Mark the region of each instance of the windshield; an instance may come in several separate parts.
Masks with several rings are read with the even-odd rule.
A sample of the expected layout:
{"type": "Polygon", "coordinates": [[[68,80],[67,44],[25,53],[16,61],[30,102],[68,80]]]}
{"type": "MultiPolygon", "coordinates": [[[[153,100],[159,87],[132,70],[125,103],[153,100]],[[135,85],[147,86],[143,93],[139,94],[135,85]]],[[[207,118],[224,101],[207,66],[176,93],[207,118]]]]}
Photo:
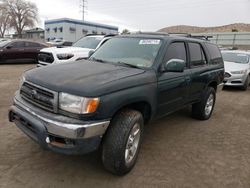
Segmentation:
{"type": "Polygon", "coordinates": [[[75,47],[88,48],[92,49],[96,49],[96,48],[103,38],[104,37],[85,37],[79,40],[75,43],[72,45],[75,47]]]}
{"type": "Polygon", "coordinates": [[[223,60],[226,61],[238,63],[243,64],[247,64],[249,60],[249,56],[245,54],[241,53],[234,53],[226,52],[222,52],[223,60]]]}
{"type": "Polygon", "coordinates": [[[3,47],[9,43],[11,42],[9,41],[3,41],[1,42],[0,43],[0,47],[3,47]]]}
{"type": "Polygon", "coordinates": [[[95,59],[113,63],[121,64],[125,64],[137,67],[150,67],[152,66],[157,55],[162,42],[160,39],[152,39],[132,38],[113,38],[108,41],[95,52],[90,58],[95,60],[95,59]]]}

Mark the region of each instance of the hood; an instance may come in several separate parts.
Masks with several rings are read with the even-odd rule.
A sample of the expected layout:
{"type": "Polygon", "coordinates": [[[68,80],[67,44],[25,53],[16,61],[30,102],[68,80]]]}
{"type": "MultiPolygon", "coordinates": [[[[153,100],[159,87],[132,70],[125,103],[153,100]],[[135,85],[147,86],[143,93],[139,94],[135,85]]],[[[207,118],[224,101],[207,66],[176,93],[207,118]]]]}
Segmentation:
{"type": "Polygon", "coordinates": [[[52,90],[58,92],[64,92],[76,95],[88,97],[95,97],[105,95],[105,94],[132,87],[156,81],[155,74],[153,71],[147,71],[140,69],[126,67],[105,63],[101,63],[90,61],[81,61],[73,63],[61,64],[52,66],[48,66],[40,68],[33,69],[25,73],[26,80],[41,86],[52,90]]]}
{"type": "Polygon", "coordinates": [[[92,49],[87,48],[73,47],[61,47],[63,48],[59,47],[60,48],[56,47],[52,47],[48,48],[45,48],[40,51],[42,52],[46,52],[58,54],[71,53],[87,53],[91,50],[94,50],[92,49]]]}
{"type": "Polygon", "coordinates": [[[244,69],[249,69],[250,65],[249,67],[249,64],[242,64],[233,62],[225,61],[224,60],[225,72],[237,71],[246,70],[244,69]]]}

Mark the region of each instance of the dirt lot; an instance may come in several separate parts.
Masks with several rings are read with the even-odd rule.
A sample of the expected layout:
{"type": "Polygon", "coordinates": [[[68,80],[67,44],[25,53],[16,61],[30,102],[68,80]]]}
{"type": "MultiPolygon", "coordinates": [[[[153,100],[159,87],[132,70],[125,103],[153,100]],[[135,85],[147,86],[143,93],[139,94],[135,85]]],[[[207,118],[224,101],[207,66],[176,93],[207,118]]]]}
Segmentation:
{"type": "Polygon", "coordinates": [[[94,153],[83,156],[66,156],[43,150],[26,136],[17,128],[7,120],[7,113],[13,96],[18,86],[18,80],[23,71],[33,67],[30,65],[14,65],[10,66],[4,65],[0,67],[0,169],[0,187],[115,187],[193,187],[230,187],[234,188],[243,187],[250,187],[250,89],[246,92],[235,89],[227,89],[218,95],[216,107],[212,118],[208,121],[202,122],[190,118],[190,109],[184,109],[150,125],[146,129],[144,140],[137,165],[131,173],[123,177],[117,177],[110,174],[104,170],[100,161],[98,153],[94,153]]]}

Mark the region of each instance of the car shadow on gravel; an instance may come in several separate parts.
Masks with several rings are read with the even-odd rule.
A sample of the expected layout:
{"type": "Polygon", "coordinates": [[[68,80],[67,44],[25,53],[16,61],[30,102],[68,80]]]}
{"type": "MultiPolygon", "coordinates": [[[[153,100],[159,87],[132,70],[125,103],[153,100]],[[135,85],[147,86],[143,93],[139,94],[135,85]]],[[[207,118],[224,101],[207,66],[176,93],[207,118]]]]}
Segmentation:
{"type": "MultiPolygon", "coordinates": [[[[246,92],[244,90],[239,87],[235,87],[225,86],[223,87],[223,91],[237,92],[246,92]]],[[[250,88],[249,86],[248,91],[250,88]]]]}

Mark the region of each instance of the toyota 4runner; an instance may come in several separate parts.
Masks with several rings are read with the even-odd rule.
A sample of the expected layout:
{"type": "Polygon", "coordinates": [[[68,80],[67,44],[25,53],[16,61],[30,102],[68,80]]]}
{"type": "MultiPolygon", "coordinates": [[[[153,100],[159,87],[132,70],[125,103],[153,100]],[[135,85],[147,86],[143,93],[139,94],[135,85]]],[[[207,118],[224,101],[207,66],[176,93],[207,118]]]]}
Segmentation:
{"type": "Polygon", "coordinates": [[[57,152],[67,154],[84,154],[100,148],[102,152],[102,160],[106,169],[115,174],[122,175],[127,173],[132,169],[136,162],[143,135],[144,125],[154,119],[162,117],[188,105],[192,105],[192,116],[201,120],[209,119],[213,111],[216,98],[216,92],[222,88],[224,76],[224,66],[221,54],[217,46],[205,40],[196,39],[191,36],[179,36],[160,33],[140,33],[128,35],[117,36],[109,40],[103,45],[87,60],[80,61],[76,63],[64,64],[30,70],[23,75],[19,89],[14,98],[14,103],[9,112],[9,120],[14,123],[26,134],[45,148],[57,152]]]}

